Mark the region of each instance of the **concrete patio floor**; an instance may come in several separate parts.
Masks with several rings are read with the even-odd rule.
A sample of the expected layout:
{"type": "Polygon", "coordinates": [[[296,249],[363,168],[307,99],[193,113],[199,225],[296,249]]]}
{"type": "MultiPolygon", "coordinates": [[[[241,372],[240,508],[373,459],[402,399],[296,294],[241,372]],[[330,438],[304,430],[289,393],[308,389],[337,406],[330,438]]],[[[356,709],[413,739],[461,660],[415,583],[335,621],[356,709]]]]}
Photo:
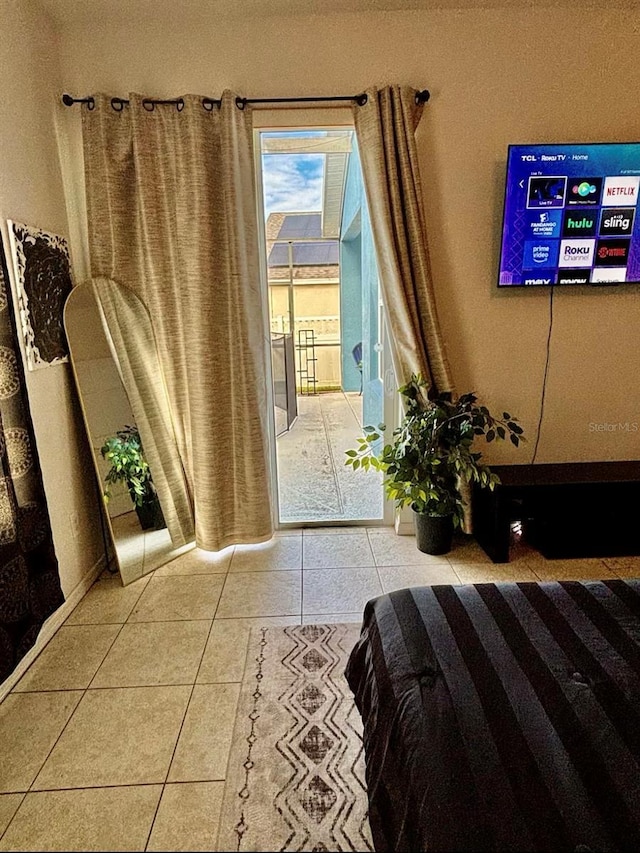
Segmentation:
{"type": "Polygon", "coordinates": [[[280,522],[381,520],[383,513],[382,475],[378,472],[355,470],[345,465],[345,451],[356,446],[356,440],[362,433],[362,397],[356,392],[334,392],[308,396],[298,396],[298,417],[291,429],[277,438],[280,522]]]}

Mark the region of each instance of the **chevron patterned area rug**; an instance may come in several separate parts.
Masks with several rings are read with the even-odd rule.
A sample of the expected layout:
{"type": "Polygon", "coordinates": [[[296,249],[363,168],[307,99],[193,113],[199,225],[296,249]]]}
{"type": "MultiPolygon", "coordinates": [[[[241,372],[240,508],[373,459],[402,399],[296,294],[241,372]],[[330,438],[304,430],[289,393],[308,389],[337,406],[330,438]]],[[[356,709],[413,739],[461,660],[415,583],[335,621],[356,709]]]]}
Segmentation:
{"type": "Polygon", "coordinates": [[[217,849],[223,851],[373,851],[368,821],[360,718],[343,674],[347,659],[361,629],[356,623],[259,628],[252,631],[230,754],[217,849]]]}

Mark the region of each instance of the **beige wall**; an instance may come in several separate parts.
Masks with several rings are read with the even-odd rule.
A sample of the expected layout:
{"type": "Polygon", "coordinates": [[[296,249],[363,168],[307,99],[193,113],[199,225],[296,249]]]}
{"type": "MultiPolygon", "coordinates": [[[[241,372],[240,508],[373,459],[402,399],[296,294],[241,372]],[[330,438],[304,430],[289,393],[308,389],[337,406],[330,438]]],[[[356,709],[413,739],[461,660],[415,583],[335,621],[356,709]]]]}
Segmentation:
{"type": "MultiPolygon", "coordinates": [[[[0,222],[15,301],[15,285],[7,238],[6,219],[12,219],[68,236],[67,224],[53,121],[54,100],[62,88],[55,32],[49,20],[28,0],[1,0],[0,5],[0,222]]],[[[27,386],[51,520],[63,591],[67,597],[101,556],[103,548],[97,512],[95,477],[75,392],[70,364],[63,364],[26,373],[27,386]]]]}
{"type": "MultiPolygon", "coordinates": [[[[640,14],[623,8],[601,11],[571,8],[459,10],[327,15],[316,17],[224,19],[213,14],[190,24],[175,16],[139,27],[105,21],[67,26],[61,37],[64,88],[79,96],[101,90],[121,96],[132,90],[164,97],[189,91],[216,96],[226,86],[248,96],[283,96],[356,92],[372,84],[394,81],[429,88],[432,94],[419,131],[419,145],[437,300],[458,391],[474,390],[491,406],[518,414],[532,440],[538,419],[549,311],[548,291],[497,292],[496,273],[506,149],[513,142],[640,140],[640,115],[635,94],[640,82],[640,14]]],[[[639,356],[640,294],[637,285],[614,290],[557,291],[546,409],[537,461],[638,457],[638,433],[591,431],[590,423],[640,422],[639,356]]],[[[490,458],[527,462],[533,450],[533,440],[521,450],[492,448],[490,458]]]]}
{"type": "MultiPolygon", "coordinates": [[[[165,97],[189,91],[215,95],[227,86],[249,96],[282,96],[356,92],[374,83],[393,81],[428,87],[432,93],[418,135],[437,300],[458,390],[476,390],[488,404],[518,413],[532,440],[537,425],[548,321],[547,292],[498,292],[495,284],[506,147],[514,142],[640,140],[640,115],[635,95],[640,81],[640,13],[624,7],[600,11],[578,8],[455,10],[261,19],[255,16],[227,21],[210,10],[207,20],[183,21],[173,5],[167,18],[143,25],[92,19],[86,23],[67,22],[57,33],[35,0],[0,0],[0,72],[0,226],[5,239],[7,217],[71,236],[76,271],[81,279],[84,257],[74,222],[67,223],[55,136],[56,121],[77,144],[78,114],[59,105],[61,91],[81,95],[102,90],[121,96],[132,90],[165,97]]],[[[596,431],[589,425],[640,422],[639,287],[629,286],[615,290],[557,291],[545,420],[538,460],[638,458],[638,432],[596,431]]],[[[26,374],[64,592],[70,594],[101,553],[90,458],[68,364],[26,374]]],[[[501,458],[527,461],[534,442],[519,451],[504,447],[501,458]]],[[[81,167],[76,148],[63,151],[69,175],[81,167]]],[[[291,122],[310,120],[311,111],[291,111],[291,122]]]]}

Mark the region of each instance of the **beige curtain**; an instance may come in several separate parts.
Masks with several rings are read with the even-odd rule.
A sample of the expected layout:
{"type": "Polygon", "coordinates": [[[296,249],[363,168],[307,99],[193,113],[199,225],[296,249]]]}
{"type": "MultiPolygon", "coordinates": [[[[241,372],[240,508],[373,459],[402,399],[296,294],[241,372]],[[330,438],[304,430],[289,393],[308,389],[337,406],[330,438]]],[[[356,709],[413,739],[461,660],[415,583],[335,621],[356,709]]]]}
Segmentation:
{"type": "Polygon", "coordinates": [[[233,544],[262,541],[272,535],[271,495],[269,491],[264,319],[260,283],[250,110],[238,110],[231,92],[224,92],[221,106],[206,109],[200,96],[184,95],[181,110],[170,104],[145,108],[142,95],[130,94],[128,106],[116,111],[105,96],[97,97],[94,111],[83,105],[83,137],[92,277],[110,278],[133,290],[146,306],[151,317],[170,404],[174,431],[193,506],[196,544],[212,551],[233,544]]]}
{"type": "Polygon", "coordinates": [[[403,384],[413,373],[421,373],[432,388],[439,391],[452,390],[452,381],[438,322],[430,270],[415,133],[424,107],[415,103],[416,90],[402,85],[368,89],[366,104],[354,107],[353,111],[366,195],[369,209],[383,300],[392,335],[391,347],[397,378],[403,384]]]}
{"type": "MultiPolygon", "coordinates": [[[[416,104],[417,89],[397,85],[368,89],[366,104],[352,108],[361,159],[364,185],[369,208],[383,301],[391,332],[391,349],[396,376],[400,383],[405,383],[413,373],[420,373],[434,391],[454,391],[453,384],[436,310],[429,259],[415,132],[423,112],[423,104],[416,104]]],[[[462,491],[468,507],[463,528],[471,533],[470,489],[462,483],[462,491]]]]}

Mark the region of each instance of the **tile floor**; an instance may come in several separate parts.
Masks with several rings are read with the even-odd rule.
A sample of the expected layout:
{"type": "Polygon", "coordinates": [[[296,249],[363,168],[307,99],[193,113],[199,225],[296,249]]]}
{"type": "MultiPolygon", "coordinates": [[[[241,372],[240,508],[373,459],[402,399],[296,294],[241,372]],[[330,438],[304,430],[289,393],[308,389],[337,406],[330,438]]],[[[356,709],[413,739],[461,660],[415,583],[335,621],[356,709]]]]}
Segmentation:
{"type": "Polygon", "coordinates": [[[523,546],[515,546],[510,564],[494,565],[471,539],[462,536],[448,555],[439,558],[418,552],[413,537],[397,537],[392,530],[377,528],[318,528],[283,532],[264,545],[232,548],[218,554],[192,550],[124,588],[113,574],[99,578],[0,707],[0,850],[128,850],[170,851],[214,849],[233,723],[250,628],[257,625],[359,620],[366,600],[380,593],[412,585],[508,580],[567,579],[639,576],[640,558],[549,561],[523,546]]]}
{"type": "MultiPolygon", "coordinates": [[[[375,471],[355,471],[344,463],[345,451],[356,446],[358,437],[362,435],[362,417],[363,397],[356,392],[332,392],[298,398],[299,416],[289,431],[282,432],[277,441],[279,510],[284,523],[299,523],[319,521],[357,521],[382,519],[383,511],[382,475],[375,471]]],[[[191,545],[173,547],[167,529],[142,531],[136,513],[130,510],[109,520],[122,575],[126,583],[133,581],[189,550],[191,545]]],[[[265,569],[275,560],[278,568],[289,568],[282,564],[281,554],[274,553],[267,558],[265,569]]]]}

